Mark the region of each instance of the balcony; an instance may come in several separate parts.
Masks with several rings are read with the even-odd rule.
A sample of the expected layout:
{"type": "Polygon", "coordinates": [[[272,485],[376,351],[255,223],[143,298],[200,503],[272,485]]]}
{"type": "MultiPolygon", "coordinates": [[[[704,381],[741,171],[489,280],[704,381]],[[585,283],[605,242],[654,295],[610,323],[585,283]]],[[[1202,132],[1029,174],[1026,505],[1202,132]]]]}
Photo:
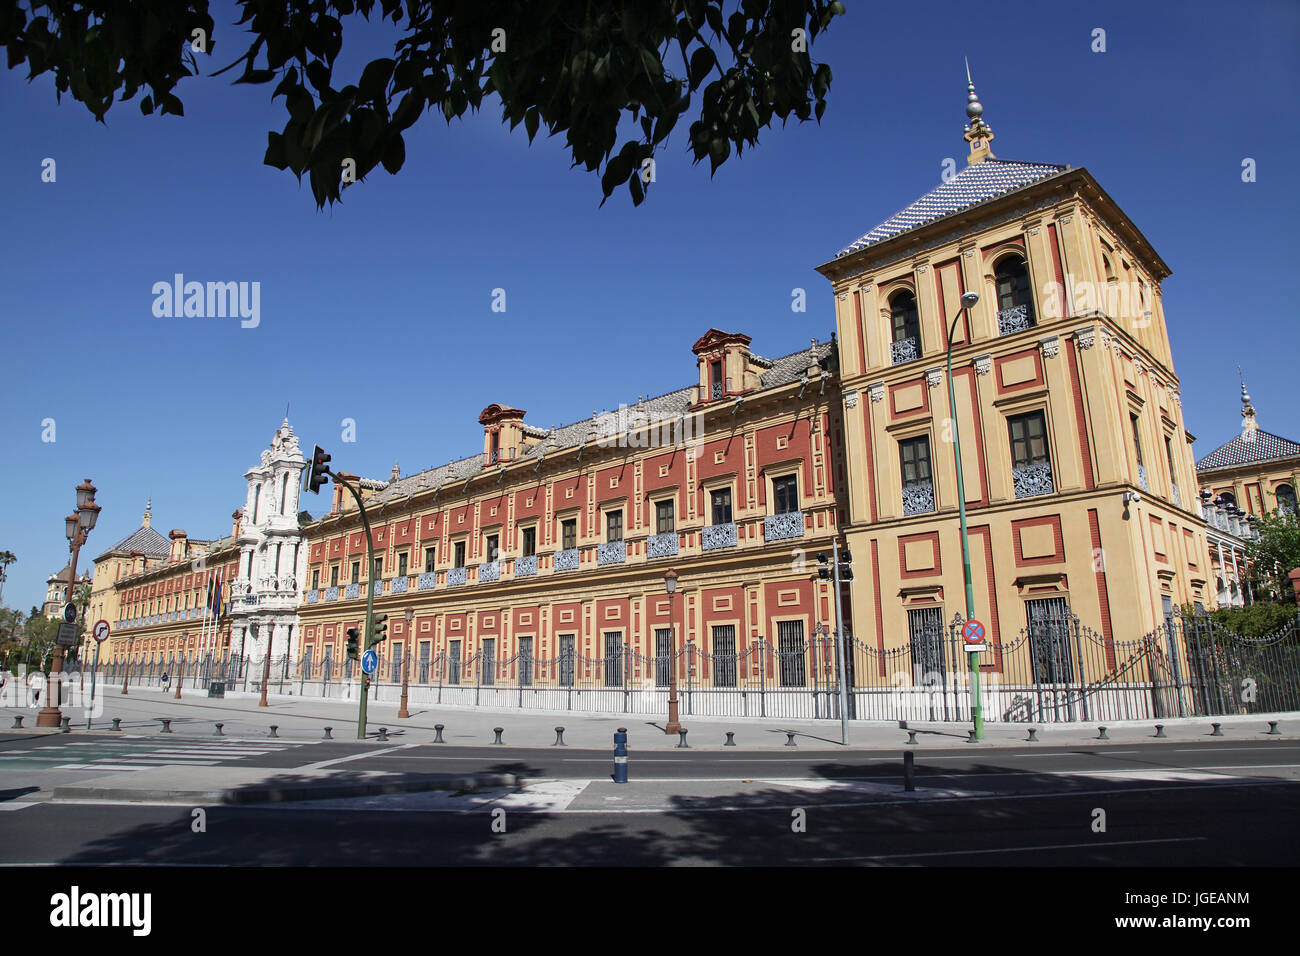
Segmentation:
{"type": "Polygon", "coordinates": [[[998,312],[999,335],[1006,335],[1031,329],[1036,324],[1030,307],[1026,304],[1021,304],[998,312]]]}
{"type": "Polygon", "coordinates": [[[377,580],[373,582],[373,592],[374,596],[379,596],[383,594],[385,581],[383,580],[377,580]]]}
{"type": "Polygon", "coordinates": [[[427,571],[420,574],[417,581],[417,590],[425,590],[434,588],[436,584],[436,571],[427,571]]]}
{"type": "Polygon", "coordinates": [[[891,342],[891,364],[896,365],[915,360],[920,357],[920,348],[919,337],[913,336],[891,342]]]}
{"type": "Polygon", "coordinates": [[[1179,486],[1176,482],[1172,482],[1172,499],[1174,504],[1181,507],[1181,498],[1179,486]]]}
{"type": "Polygon", "coordinates": [[[795,511],[786,513],[766,516],[764,523],[764,536],[766,541],[782,540],[803,537],[805,532],[805,524],[803,511],[795,511]]]}
{"type": "Polygon", "coordinates": [[[464,567],[455,567],[447,569],[447,586],[460,586],[465,584],[467,579],[467,569],[464,567]]]}
{"type": "Polygon", "coordinates": [[[500,577],[500,561],[492,561],[483,563],[478,566],[477,581],[482,582],[498,581],[500,577]]]}
{"type": "Polygon", "coordinates": [[[1054,490],[1050,462],[1042,462],[1013,468],[1012,476],[1015,495],[1016,499],[1052,494],[1054,490]]]}
{"type": "Polygon", "coordinates": [[[653,559],[677,555],[679,551],[679,538],[677,533],[673,531],[655,535],[647,539],[647,559],[653,559]]]}
{"type": "Polygon", "coordinates": [[[305,598],[305,603],[310,604],[314,604],[318,602],[320,594],[319,589],[311,589],[307,591],[305,598]]]}
{"type": "Polygon", "coordinates": [[[575,548],[571,548],[556,552],[554,558],[554,569],[557,571],[564,571],[577,570],[579,566],[579,549],[575,548]]]}
{"type": "Polygon", "coordinates": [[[359,583],[346,584],[344,596],[345,600],[355,599],[359,597],[359,583]]]}
{"type": "Polygon", "coordinates": [[[538,560],[536,555],[517,557],[514,562],[513,571],[515,578],[535,576],[538,570],[538,560]]]}
{"type": "Polygon", "coordinates": [[[325,602],[330,602],[338,600],[339,595],[338,586],[331,586],[325,590],[324,599],[325,602]]]}
{"type": "Polygon", "coordinates": [[[723,394],[723,385],[719,382],[712,383],[711,392],[711,396],[713,400],[721,399],[723,394]]]}
{"type": "Polygon", "coordinates": [[[738,546],[738,533],[736,523],[730,523],[707,526],[702,529],[701,536],[702,550],[712,550],[738,546]]]}
{"type": "Polygon", "coordinates": [[[405,575],[392,579],[392,584],[389,592],[394,594],[407,592],[409,587],[409,577],[405,575]]]}
{"type": "Polygon", "coordinates": [[[597,566],[625,563],[627,553],[627,546],[624,540],[601,543],[597,545],[597,566]]]}
{"type": "Polygon", "coordinates": [[[1139,485],[1143,491],[1149,491],[1147,473],[1144,465],[1140,463],[1138,465],[1138,471],[1139,485]]]}
{"type": "Polygon", "coordinates": [[[935,502],[933,481],[923,481],[904,486],[902,490],[902,500],[903,512],[904,516],[919,514],[930,513],[935,510],[935,502]]]}

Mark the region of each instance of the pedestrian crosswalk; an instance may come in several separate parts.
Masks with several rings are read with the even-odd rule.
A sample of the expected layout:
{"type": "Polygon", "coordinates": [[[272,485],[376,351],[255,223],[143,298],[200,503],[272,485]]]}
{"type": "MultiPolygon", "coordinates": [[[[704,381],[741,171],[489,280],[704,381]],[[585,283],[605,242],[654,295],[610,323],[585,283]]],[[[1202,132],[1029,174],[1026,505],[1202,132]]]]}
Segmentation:
{"type": "Polygon", "coordinates": [[[21,749],[0,750],[0,771],[20,769],[132,771],[164,766],[212,766],[225,762],[275,753],[298,744],[274,742],[194,739],[175,742],[136,738],[125,738],[116,740],[68,741],[21,749]]]}

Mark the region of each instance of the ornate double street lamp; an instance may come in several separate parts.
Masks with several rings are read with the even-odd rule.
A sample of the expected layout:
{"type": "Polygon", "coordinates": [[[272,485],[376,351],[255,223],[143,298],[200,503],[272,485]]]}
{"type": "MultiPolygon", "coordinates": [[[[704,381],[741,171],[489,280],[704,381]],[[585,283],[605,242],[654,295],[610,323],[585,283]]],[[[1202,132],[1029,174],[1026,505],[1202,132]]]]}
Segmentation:
{"type": "Polygon", "coordinates": [[[676,631],[676,620],[674,612],[674,599],[678,581],[678,576],[674,569],[669,569],[664,576],[665,588],[670,601],[670,652],[668,664],[669,672],[669,683],[668,720],[664,732],[669,735],[679,733],[681,729],[678,710],[676,652],[677,648],[676,631]]]}
{"type": "Polygon", "coordinates": [[[403,648],[402,665],[402,687],[399,711],[397,717],[402,718],[409,718],[408,701],[409,660],[412,644],[412,625],[414,614],[413,609],[407,608],[404,614],[406,625],[405,643],[403,648]]]}
{"type": "MultiPolygon", "coordinates": [[[[952,353],[955,330],[963,312],[967,312],[979,302],[979,293],[966,292],[961,297],[959,310],[950,327],[947,349],[947,377],[949,404],[954,442],[959,510],[966,612],[966,621],[973,618],[973,591],[965,501],[962,457],[958,423],[955,411],[954,389],[952,375],[952,353]]],[[[984,726],[979,678],[979,652],[969,652],[968,656],[972,693],[972,711],[975,739],[980,740],[984,739],[984,726]]]]}
{"type": "MultiPolygon", "coordinates": [[[[77,510],[65,518],[65,532],[72,556],[69,567],[69,576],[65,589],[65,602],[72,602],[79,551],[96,523],[101,507],[95,503],[94,497],[97,490],[88,478],[75,488],[77,510]]],[[[62,717],[59,705],[61,701],[61,678],[65,653],[64,644],[60,642],[55,645],[47,692],[47,704],[38,714],[36,723],[37,727],[60,727],[62,717]]]]}

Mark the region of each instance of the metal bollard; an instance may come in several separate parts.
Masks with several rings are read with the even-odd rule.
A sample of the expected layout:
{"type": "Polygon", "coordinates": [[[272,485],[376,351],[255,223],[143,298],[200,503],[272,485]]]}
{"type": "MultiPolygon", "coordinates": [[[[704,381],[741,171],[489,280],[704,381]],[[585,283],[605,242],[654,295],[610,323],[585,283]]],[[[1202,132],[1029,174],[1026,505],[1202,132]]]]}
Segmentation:
{"type": "Polygon", "coordinates": [[[556,726],[555,729],[557,735],[557,739],[552,746],[566,746],[563,737],[565,729],[563,726],[556,726]]]}
{"type": "Polygon", "coordinates": [[[906,792],[911,792],[915,791],[914,767],[914,752],[910,751],[905,751],[903,756],[904,760],[904,788],[906,792]]]}
{"type": "Polygon", "coordinates": [[[734,739],[734,732],[726,732],[726,740],[723,746],[736,746],[734,739]]]}
{"type": "Polygon", "coordinates": [[[614,782],[619,785],[628,783],[627,750],[626,746],[627,738],[627,728],[620,727],[614,735],[615,748],[614,753],[614,782]]]}
{"type": "Polygon", "coordinates": [[[1036,735],[1037,729],[1030,726],[1027,730],[1028,734],[1026,740],[1028,742],[1039,742],[1036,735]]]}
{"type": "Polygon", "coordinates": [[[64,716],[61,722],[61,733],[70,733],[70,717],[64,716]]]}
{"type": "Polygon", "coordinates": [[[323,739],[332,739],[332,728],[333,727],[329,726],[324,727],[324,734],[323,739]]]}
{"type": "Polygon", "coordinates": [[[968,739],[964,742],[969,743],[977,743],[976,735],[976,731],[972,728],[968,733],[968,739]]]}
{"type": "Polygon", "coordinates": [[[1164,731],[1164,725],[1160,724],[1156,724],[1155,727],[1156,731],[1155,736],[1157,738],[1166,738],[1167,736],[1164,731]]]}
{"type": "Polygon", "coordinates": [[[1224,736],[1221,731],[1221,723],[1211,723],[1212,731],[1210,736],[1224,736]]]}
{"type": "Polygon", "coordinates": [[[908,730],[908,738],[907,745],[917,745],[918,743],[916,736],[918,732],[908,730]]]}
{"type": "Polygon", "coordinates": [[[444,728],[444,724],[436,724],[435,728],[436,735],[433,743],[445,743],[442,734],[444,728]]]}
{"type": "Polygon", "coordinates": [[[676,748],[680,749],[683,748],[690,749],[690,746],[687,742],[687,729],[682,727],[679,731],[679,743],[676,748]]]}
{"type": "Polygon", "coordinates": [[[502,737],[503,729],[502,727],[494,727],[495,738],[492,743],[495,745],[502,745],[503,743],[502,737]]]}
{"type": "Polygon", "coordinates": [[[385,727],[380,727],[379,730],[377,739],[380,741],[388,741],[387,728],[385,727]]]}
{"type": "Polygon", "coordinates": [[[1265,733],[1268,735],[1279,735],[1281,731],[1277,730],[1279,721],[1268,721],[1269,730],[1265,733]]]}
{"type": "Polygon", "coordinates": [[[112,724],[111,731],[121,732],[120,722],[122,718],[112,718],[112,724]]]}
{"type": "Polygon", "coordinates": [[[269,733],[268,737],[274,738],[278,737],[277,728],[278,730],[278,725],[270,725],[269,733]]]}
{"type": "Polygon", "coordinates": [[[784,746],[791,747],[797,747],[797,743],[795,741],[796,732],[788,731],[783,731],[787,736],[787,740],[784,746]]]}
{"type": "Polygon", "coordinates": [[[1099,733],[1096,739],[1101,740],[1107,740],[1109,739],[1106,732],[1107,728],[1104,726],[1098,726],[1099,733]]]}
{"type": "Polygon", "coordinates": [[[22,727],[23,716],[19,715],[14,715],[13,720],[12,728],[17,729],[22,727]]]}
{"type": "Polygon", "coordinates": [[[171,719],[169,718],[155,718],[161,722],[162,726],[160,733],[173,733],[170,727],[171,719]]]}
{"type": "Polygon", "coordinates": [[[223,728],[224,724],[220,722],[215,722],[214,736],[224,736],[223,728]]]}

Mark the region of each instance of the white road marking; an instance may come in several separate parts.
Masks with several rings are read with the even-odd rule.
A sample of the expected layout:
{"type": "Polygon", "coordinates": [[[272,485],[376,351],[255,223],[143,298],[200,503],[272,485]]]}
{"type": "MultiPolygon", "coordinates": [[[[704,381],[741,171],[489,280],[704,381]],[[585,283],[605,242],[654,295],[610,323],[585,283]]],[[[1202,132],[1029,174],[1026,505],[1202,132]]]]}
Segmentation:
{"type": "Polygon", "coordinates": [[[36,805],[34,802],[21,802],[12,801],[8,802],[0,802],[0,811],[12,811],[21,810],[36,805]]]}
{"type": "MultiPolygon", "coordinates": [[[[418,745],[414,743],[399,744],[379,753],[371,752],[365,752],[348,756],[336,758],[302,766],[294,769],[303,770],[320,769],[347,762],[391,753],[396,750],[407,749],[418,745]]],[[[479,760],[483,758],[458,758],[462,759],[475,759],[479,760]]]]}
{"type": "Polygon", "coordinates": [[[925,857],[964,856],[980,854],[1027,852],[1075,848],[1102,848],[1116,846],[1157,844],[1165,843],[1205,841],[1208,837],[1188,837],[1184,838],[1167,838],[1147,840],[1120,841],[1032,846],[986,849],[942,851],[897,854],[886,854],[867,856],[814,858],[808,862],[836,862],[860,860],[883,860],[925,857]]]}

